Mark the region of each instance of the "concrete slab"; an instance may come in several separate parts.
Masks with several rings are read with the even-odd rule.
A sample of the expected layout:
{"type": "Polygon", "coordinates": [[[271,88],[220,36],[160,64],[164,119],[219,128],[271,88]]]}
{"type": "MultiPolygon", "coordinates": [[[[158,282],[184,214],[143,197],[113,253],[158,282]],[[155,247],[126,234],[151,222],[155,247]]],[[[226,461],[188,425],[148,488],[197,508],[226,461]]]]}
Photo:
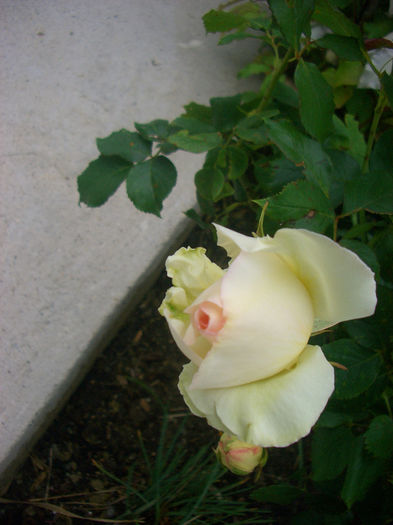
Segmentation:
{"type": "Polygon", "coordinates": [[[3,488],[36,440],[49,423],[115,330],[125,312],[136,304],[176,239],[184,233],[187,221],[181,213],[194,204],[193,175],[202,162],[200,156],[176,155],[179,178],[177,189],[166,203],[162,221],[134,210],[122,189],[100,210],[78,207],[76,177],[96,155],[95,140],[123,127],[132,129],[133,121],[146,122],[154,118],[173,118],[180,113],[182,105],[192,100],[206,102],[210,96],[228,95],[246,87],[235,80],[235,74],[253,54],[254,42],[218,48],[216,36],[205,36],[200,16],[218,4],[211,0],[61,0],[3,0],[0,6],[2,79],[1,100],[1,269],[0,426],[0,478],[3,488]]]}

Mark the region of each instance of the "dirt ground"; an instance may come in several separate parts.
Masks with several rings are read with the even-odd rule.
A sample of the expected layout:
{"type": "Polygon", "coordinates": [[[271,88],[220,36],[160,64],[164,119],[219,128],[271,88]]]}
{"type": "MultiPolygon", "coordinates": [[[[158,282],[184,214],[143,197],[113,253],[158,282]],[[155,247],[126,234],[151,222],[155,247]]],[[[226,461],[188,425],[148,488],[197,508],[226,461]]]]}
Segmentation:
{"type": "MultiPolygon", "coordinates": [[[[122,494],[114,481],[100,470],[99,466],[118,478],[124,479],[132,464],[141,464],[141,451],[138,434],[142,437],[149,454],[155,454],[163,412],[150,389],[169,406],[169,428],[175,429],[188,412],[177,387],[177,380],[183,364],[187,361],[172,341],[165,320],[156,312],[170,283],[164,271],[112,342],[96,362],[78,389],[38,443],[3,498],[23,503],[2,504],[0,508],[0,523],[7,525],[65,524],[94,523],[97,518],[102,520],[115,519],[124,511],[122,494]],[[66,512],[78,515],[81,519],[76,518],[66,512]]],[[[203,419],[193,416],[188,418],[178,446],[185,447],[191,454],[210,441],[218,440],[218,433],[207,425],[203,419]]],[[[261,482],[272,483],[281,481],[285,470],[293,471],[297,453],[296,445],[283,451],[277,450],[272,452],[261,482]]],[[[214,244],[198,229],[192,233],[186,244],[193,246],[214,244]]],[[[142,485],[146,483],[143,467],[137,467],[136,479],[142,485]]],[[[228,479],[232,484],[237,478],[228,472],[228,479]]],[[[223,252],[211,255],[223,261],[223,252]]]]}

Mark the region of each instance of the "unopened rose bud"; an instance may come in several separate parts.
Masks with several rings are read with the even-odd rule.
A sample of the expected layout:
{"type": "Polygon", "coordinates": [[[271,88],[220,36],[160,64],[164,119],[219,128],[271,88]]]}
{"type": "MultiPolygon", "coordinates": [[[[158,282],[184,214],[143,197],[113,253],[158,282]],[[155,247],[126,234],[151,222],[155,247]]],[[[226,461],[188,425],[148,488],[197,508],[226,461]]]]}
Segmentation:
{"type": "Polygon", "coordinates": [[[220,439],[217,449],[215,451],[217,457],[224,467],[228,469],[233,473],[237,475],[246,475],[251,473],[256,467],[265,465],[267,460],[267,451],[261,447],[244,442],[237,439],[226,434],[223,434],[220,439]]]}

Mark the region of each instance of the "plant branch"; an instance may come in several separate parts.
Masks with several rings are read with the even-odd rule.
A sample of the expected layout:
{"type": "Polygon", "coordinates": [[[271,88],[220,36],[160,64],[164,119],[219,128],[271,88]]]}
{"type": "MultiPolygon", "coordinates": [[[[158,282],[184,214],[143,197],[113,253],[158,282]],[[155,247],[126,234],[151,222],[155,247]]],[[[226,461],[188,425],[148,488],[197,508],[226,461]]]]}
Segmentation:
{"type": "Polygon", "coordinates": [[[386,104],[386,96],[382,88],[379,93],[379,96],[375,110],[369,133],[366,153],[363,164],[362,168],[362,172],[365,173],[368,169],[369,160],[374,143],[377,130],[379,122],[386,104]]]}
{"type": "Polygon", "coordinates": [[[250,115],[257,114],[263,111],[266,107],[270,101],[272,93],[280,77],[284,71],[292,54],[292,48],[289,48],[286,53],[282,60],[276,65],[271,76],[270,81],[268,85],[262,98],[260,103],[256,109],[250,113],[250,115]]]}

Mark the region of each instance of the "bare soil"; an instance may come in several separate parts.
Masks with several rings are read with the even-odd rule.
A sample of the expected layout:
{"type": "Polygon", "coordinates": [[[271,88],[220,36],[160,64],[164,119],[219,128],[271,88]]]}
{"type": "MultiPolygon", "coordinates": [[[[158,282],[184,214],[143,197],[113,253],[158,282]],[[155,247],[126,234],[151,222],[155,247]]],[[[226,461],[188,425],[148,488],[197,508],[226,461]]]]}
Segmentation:
{"type": "MultiPolygon", "coordinates": [[[[0,523],[7,525],[37,525],[97,523],[97,519],[105,520],[116,519],[124,510],[124,495],[116,482],[103,472],[98,466],[121,479],[125,479],[130,466],[136,464],[136,479],[143,487],[147,482],[138,435],[142,438],[150,455],[155,454],[163,413],[155,395],[169,407],[170,431],[189,413],[177,388],[178,376],[186,360],[171,339],[165,320],[156,312],[170,283],[164,271],[112,342],[97,360],[83,382],[34,449],[3,497],[14,502],[0,505],[0,523]]],[[[296,446],[283,450],[273,450],[259,483],[277,483],[294,473],[297,450],[296,446]]],[[[178,446],[184,447],[192,454],[209,441],[218,439],[218,433],[207,425],[205,420],[193,416],[188,418],[178,446]]],[[[193,246],[210,246],[210,257],[224,261],[223,251],[214,247],[211,237],[198,230],[192,233],[186,244],[193,246]]],[[[286,523],[276,514],[273,523],[286,523]]],[[[235,482],[237,477],[227,473],[229,482],[235,482]]],[[[250,477],[250,488],[256,488],[250,477]]]]}

